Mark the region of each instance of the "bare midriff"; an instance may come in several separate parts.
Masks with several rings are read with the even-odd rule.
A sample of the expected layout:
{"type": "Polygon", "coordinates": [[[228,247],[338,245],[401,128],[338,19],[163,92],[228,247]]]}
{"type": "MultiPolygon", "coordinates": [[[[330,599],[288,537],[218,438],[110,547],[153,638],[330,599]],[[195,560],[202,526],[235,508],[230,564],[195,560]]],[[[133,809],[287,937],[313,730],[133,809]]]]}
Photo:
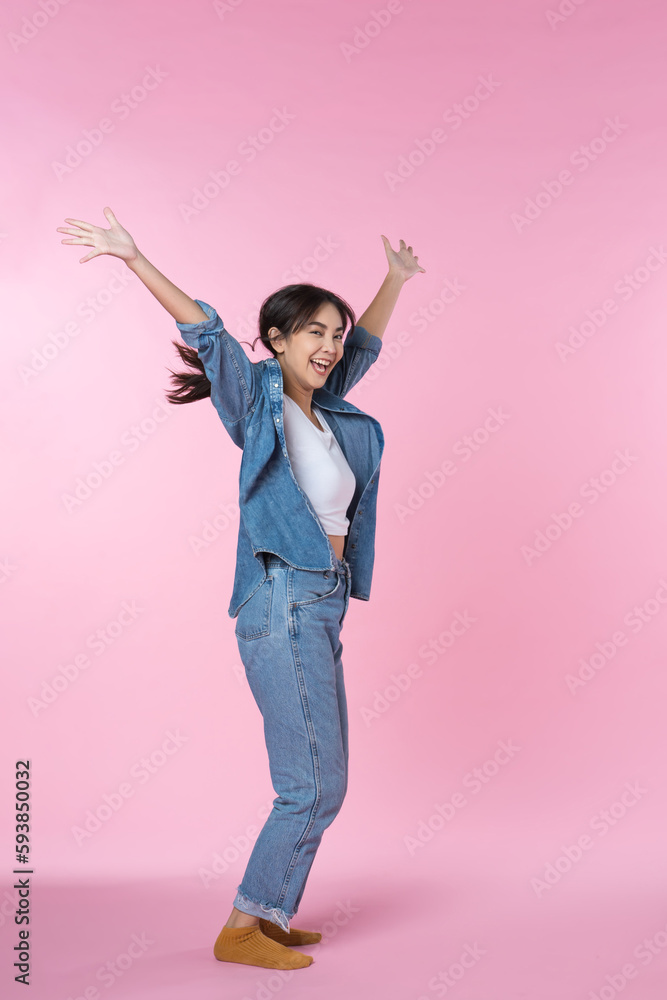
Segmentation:
{"type": "Polygon", "coordinates": [[[342,560],[346,535],[335,535],[329,534],[328,537],[337,558],[342,560]]]}

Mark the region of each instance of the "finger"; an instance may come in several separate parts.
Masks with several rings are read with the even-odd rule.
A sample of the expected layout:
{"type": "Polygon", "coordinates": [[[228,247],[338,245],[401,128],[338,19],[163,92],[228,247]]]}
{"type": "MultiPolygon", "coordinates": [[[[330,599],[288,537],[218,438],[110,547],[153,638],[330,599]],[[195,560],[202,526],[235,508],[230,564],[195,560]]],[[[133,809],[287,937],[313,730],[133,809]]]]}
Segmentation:
{"type": "MultiPolygon", "coordinates": [[[[56,231],[73,235],[80,235],[81,231],[77,232],[76,228],[68,227],[59,227],[56,231]]],[[[91,235],[87,233],[86,235],[91,235]]]]}
{"type": "Polygon", "coordinates": [[[98,227],[96,227],[89,223],[80,220],[69,218],[65,218],[65,222],[73,224],[86,231],[91,231],[98,227]]]}
{"type": "Polygon", "coordinates": [[[97,251],[93,251],[87,255],[78,262],[83,263],[89,260],[98,255],[97,251]]]}
{"type": "Polygon", "coordinates": [[[103,211],[105,215],[110,222],[113,224],[119,225],[116,218],[110,207],[106,206],[103,211]]]}

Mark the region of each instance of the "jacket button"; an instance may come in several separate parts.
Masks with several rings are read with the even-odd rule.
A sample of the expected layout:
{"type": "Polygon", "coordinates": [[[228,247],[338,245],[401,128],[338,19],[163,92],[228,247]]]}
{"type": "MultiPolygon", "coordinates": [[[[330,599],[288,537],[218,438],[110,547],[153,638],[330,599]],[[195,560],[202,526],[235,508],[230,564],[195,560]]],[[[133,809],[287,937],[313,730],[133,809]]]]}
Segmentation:
{"type": "Polygon", "coordinates": [[[374,479],[371,479],[370,484],[372,485],[374,483],[374,479]]]}
{"type": "Polygon", "coordinates": [[[280,417],[276,417],[276,422],[280,422],[280,417]]]}
{"type": "Polygon", "coordinates": [[[278,387],[279,383],[275,382],[277,383],[274,383],[274,387],[278,387]]]}
{"type": "Polygon", "coordinates": [[[329,571],[324,571],[324,578],[326,578],[328,579],[330,575],[329,571]]]}

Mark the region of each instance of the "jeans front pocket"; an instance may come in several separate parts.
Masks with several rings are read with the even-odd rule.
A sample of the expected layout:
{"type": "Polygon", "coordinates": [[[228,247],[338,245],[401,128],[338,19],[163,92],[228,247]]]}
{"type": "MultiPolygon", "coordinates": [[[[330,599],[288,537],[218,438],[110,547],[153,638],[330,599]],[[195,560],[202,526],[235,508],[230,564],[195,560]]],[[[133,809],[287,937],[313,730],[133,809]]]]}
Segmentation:
{"type": "Polygon", "coordinates": [[[251,597],[242,605],[236,618],[235,633],[238,638],[245,640],[250,640],[269,635],[271,627],[271,611],[274,577],[268,576],[251,597]]]}
{"type": "Polygon", "coordinates": [[[329,570],[324,571],[296,570],[293,575],[292,590],[293,597],[292,606],[299,607],[316,603],[322,601],[336,593],[341,586],[341,578],[337,572],[329,570]]]}

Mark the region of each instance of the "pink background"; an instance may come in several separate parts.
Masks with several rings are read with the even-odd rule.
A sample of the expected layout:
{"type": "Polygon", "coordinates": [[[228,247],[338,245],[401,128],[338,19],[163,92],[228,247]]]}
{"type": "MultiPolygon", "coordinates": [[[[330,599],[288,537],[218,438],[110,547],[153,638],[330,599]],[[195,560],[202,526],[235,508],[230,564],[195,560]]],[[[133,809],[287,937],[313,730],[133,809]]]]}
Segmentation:
{"type": "Polygon", "coordinates": [[[3,996],[25,995],[13,981],[14,761],[32,760],[32,994],[44,998],[366,997],[483,1000],[663,998],[667,973],[665,733],[667,584],[665,405],[667,258],[664,6],[654,0],[377,3],[112,3],[8,0],[3,6],[2,266],[4,469],[1,603],[5,640],[0,931],[3,996]],[[234,336],[251,340],[261,299],[285,283],[305,279],[340,292],[361,315],[384,278],[386,262],[380,234],[411,244],[426,271],[406,283],[386,333],[381,359],[348,399],[380,420],[386,434],[371,602],[352,600],[343,635],[351,731],[351,784],[344,809],[323,840],[295,926],[324,931],[314,966],[282,980],[269,970],[215,963],[212,952],[266,809],[273,798],[260,717],[245,680],[227,607],[235,568],[239,458],[210,403],[162,409],[177,327],[141,284],[113,257],[78,263],[88,249],[62,245],[56,229],[68,215],[104,226],[108,204],[148,258],[183,290],[214,305],[234,336]],[[68,510],[64,498],[115,451],[117,463],[88,498],[68,510]],[[106,798],[116,804],[88,837],[74,835],[106,798]],[[87,134],[95,141],[69,169],[56,166],[87,134]],[[210,181],[233,158],[241,165],[224,189],[210,181]],[[65,682],[63,670],[87,652],[89,665],[65,682]],[[33,707],[59,676],[57,697],[37,711],[33,707]],[[277,108],[294,117],[278,131],[269,128],[277,108]],[[141,957],[126,959],[133,934],[145,942],[141,957]],[[252,160],[242,150],[252,134],[263,144],[252,160]],[[101,628],[108,644],[88,645],[101,628]]]}

